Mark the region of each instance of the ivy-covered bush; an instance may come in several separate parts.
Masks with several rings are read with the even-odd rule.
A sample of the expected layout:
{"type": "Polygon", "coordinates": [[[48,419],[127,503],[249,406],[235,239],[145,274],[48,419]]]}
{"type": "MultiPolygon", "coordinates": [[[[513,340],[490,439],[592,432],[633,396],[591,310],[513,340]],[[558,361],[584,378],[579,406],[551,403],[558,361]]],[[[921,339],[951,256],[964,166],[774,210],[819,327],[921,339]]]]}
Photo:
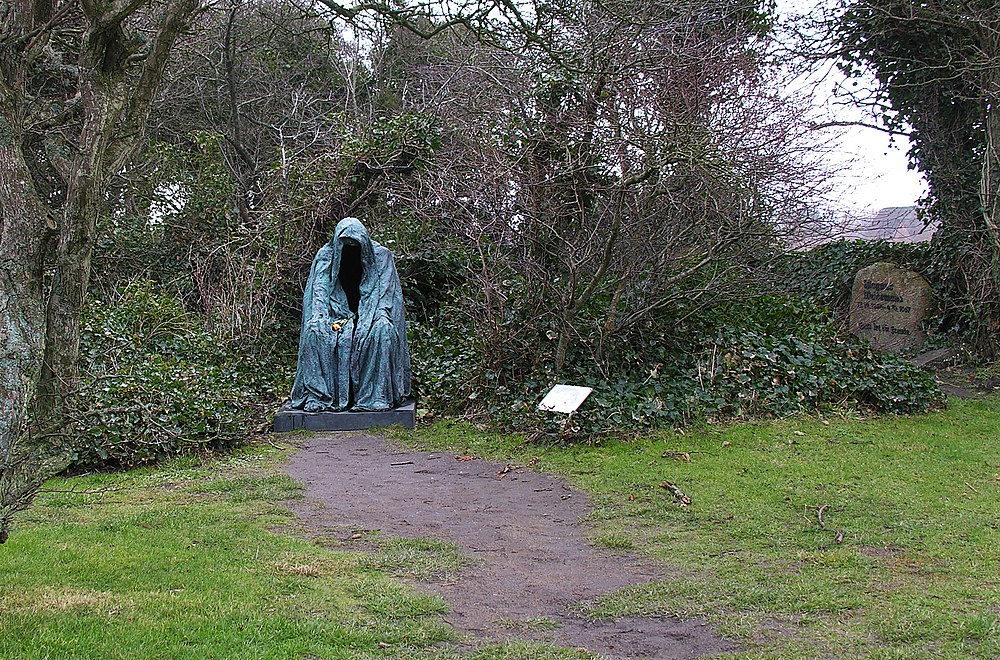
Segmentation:
{"type": "MultiPolygon", "coordinates": [[[[551,360],[543,359],[530,363],[510,361],[499,367],[486,352],[494,351],[473,328],[463,326],[457,313],[439,316],[436,323],[412,325],[411,336],[414,370],[423,407],[440,412],[482,417],[511,428],[543,431],[604,433],[664,426],[680,426],[702,419],[726,421],[776,416],[827,409],[859,409],[876,413],[912,413],[944,402],[934,379],[902,358],[872,351],[861,341],[837,328],[828,309],[797,296],[773,296],[707,310],[696,320],[662,327],[616,342],[603,365],[595,362],[593,354],[584,350],[571,354],[559,377],[550,370],[551,360]],[[556,382],[593,387],[593,394],[569,422],[565,416],[536,410],[540,397],[556,382]]],[[[553,352],[555,342],[538,328],[542,354],[553,352]]]]}
{"type": "Polygon", "coordinates": [[[938,275],[929,244],[892,243],[885,241],[842,240],[828,243],[806,252],[791,252],[775,260],[770,269],[775,287],[797,297],[845,314],[848,307],[855,274],[861,269],[879,262],[890,262],[919,273],[940,293],[941,279],[938,275]]]}
{"type": "Polygon", "coordinates": [[[81,340],[81,364],[84,375],[75,423],[76,437],[73,463],[76,468],[95,465],[130,466],[178,453],[205,448],[218,448],[238,442],[261,430],[286,392],[290,377],[288,356],[223,344],[202,328],[197,317],[187,313],[177,298],[166,293],[147,280],[136,280],[101,298],[93,298],[88,302],[81,340]]]}
{"type": "Polygon", "coordinates": [[[826,407],[859,406],[881,413],[908,413],[920,411],[940,401],[939,390],[931,377],[902,358],[872,351],[852,337],[840,337],[827,326],[803,327],[799,333],[777,336],[739,328],[722,330],[710,347],[704,347],[698,362],[699,392],[705,396],[705,413],[722,417],[743,418],[775,414],[780,415],[826,407]]]}
{"type": "MultiPolygon", "coordinates": [[[[830,259],[846,259],[853,265],[829,264],[815,255],[794,255],[785,265],[790,292],[716,305],[699,310],[665,309],[655,322],[625,336],[615,335],[600,346],[589,337],[573,346],[559,375],[552,368],[558,338],[551,324],[518,310],[518,301],[526,297],[513,278],[505,299],[509,306],[487,330],[470,311],[476,296],[455,276],[457,255],[447,250],[400,257],[401,269],[409,272],[410,340],[415,386],[423,410],[476,417],[517,431],[600,434],[688,424],[700,420],[731,421],[821,410],[858,409],[875,413],[911,413],[940,403],[940,393],[930,377],[901,358],[872,351],[837,324],[836,304],[857,265],[886,258],[885,252],[861,245],[827,248],[830,259]],[[541,397],[556,381],[593,387],[592,397],[571,417],[536,410],[541,397]]],[[[103,295],[92,295],[85,317],[81,349],[84,385],[79,398],[75,466],[129,466],[186,451],[227,446],[267,427],[272,412],[288,393],[296,364],[293,333],[253,346],[228,342],[200,317],[186,310],[180,299],[151,281],[139,279],[122,283],[103,295]]],[[[601,323],[583,313],[581,327],[593,328],[601,323]]],[[[916,260],[920,249],[906,248],[916,260]]]]}

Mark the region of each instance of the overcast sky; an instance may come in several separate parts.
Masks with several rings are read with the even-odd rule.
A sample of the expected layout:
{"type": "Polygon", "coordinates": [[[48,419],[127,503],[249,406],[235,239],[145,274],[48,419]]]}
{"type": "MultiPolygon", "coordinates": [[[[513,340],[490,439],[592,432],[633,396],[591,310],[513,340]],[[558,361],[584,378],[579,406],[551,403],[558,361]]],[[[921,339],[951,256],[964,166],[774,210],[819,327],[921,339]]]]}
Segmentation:
{"type": "MultiPolygon", "coordinates": [[[[922,175],[907,169],[909,141],[904,137],[896,137],[891,146],[888,134],[861,126],[842,129],[833,129],[831,136],[835,152],[835,164],[844,166],[844,174],[837,177],[838,200],[848,209],[860,213],[870,212],[883,207],[912,205],[927,190],[922,175]]],[[[829,91],[844,77],[834,70],[823,83],[817,103],[821,106],[825,104],[831,117],[840,120],[870,119],[860,111],[831,105],[832,95],[829,91]]],[[[824,0],[777,0],[778,11],[782,14],[809,12],[824,0]]]]}

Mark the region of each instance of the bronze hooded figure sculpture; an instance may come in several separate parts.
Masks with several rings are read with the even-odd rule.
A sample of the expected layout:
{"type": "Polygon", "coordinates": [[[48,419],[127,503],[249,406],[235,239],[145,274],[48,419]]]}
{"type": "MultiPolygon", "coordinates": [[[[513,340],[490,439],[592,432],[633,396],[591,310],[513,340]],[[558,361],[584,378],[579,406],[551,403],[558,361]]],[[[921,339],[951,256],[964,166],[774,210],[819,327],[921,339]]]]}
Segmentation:
{"type": "Polygon", "coordinates": [[[291,395],[291,408],[311,412],[343,411],[347,410],[372,411],[391,410],[411,395],[411,372],[401,286],[391,252],[370,238],[362,223],[354,218],[344,218],[337,226],[329,243],[320,249],[314,259],[303,297],[303,317],[300,335],[297,372],[291,395]]]}

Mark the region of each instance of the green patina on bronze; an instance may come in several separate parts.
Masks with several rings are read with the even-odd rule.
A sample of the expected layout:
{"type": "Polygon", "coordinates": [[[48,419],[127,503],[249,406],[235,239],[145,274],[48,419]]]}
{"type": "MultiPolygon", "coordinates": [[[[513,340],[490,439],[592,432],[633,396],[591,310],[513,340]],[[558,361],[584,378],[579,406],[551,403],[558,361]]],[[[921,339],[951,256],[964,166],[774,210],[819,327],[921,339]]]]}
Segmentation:
{"type": "Polygon", "coordinates": [[[370,238],[366,229],[356,218],[345,218],[337,226],[329,243],[319,250],[314,260],[304,294],[297,372],[291,395],[291,407],[311,412],[353,410],[390,410],[411,395],[411,373],[401,286],[391,252],[370,238]]]}

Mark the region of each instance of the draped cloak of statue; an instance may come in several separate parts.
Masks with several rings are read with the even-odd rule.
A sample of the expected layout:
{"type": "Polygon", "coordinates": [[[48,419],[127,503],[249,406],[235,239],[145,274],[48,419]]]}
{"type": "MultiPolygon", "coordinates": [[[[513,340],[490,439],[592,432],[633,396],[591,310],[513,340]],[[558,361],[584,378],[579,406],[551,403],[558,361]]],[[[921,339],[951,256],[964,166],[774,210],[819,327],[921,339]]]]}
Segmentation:
{"type": "Polygon", "coordinates": [[[353,410],[389,410],[403,402],[411,394],[411,370],[401,287],[391,252],[370,238],[365,227],[355,218],[344,218],[337,226],[330,242],[319,250],[314,260],[304,294],[297,372],[291,395],[291,407],[311,412],[353,410]]]}

